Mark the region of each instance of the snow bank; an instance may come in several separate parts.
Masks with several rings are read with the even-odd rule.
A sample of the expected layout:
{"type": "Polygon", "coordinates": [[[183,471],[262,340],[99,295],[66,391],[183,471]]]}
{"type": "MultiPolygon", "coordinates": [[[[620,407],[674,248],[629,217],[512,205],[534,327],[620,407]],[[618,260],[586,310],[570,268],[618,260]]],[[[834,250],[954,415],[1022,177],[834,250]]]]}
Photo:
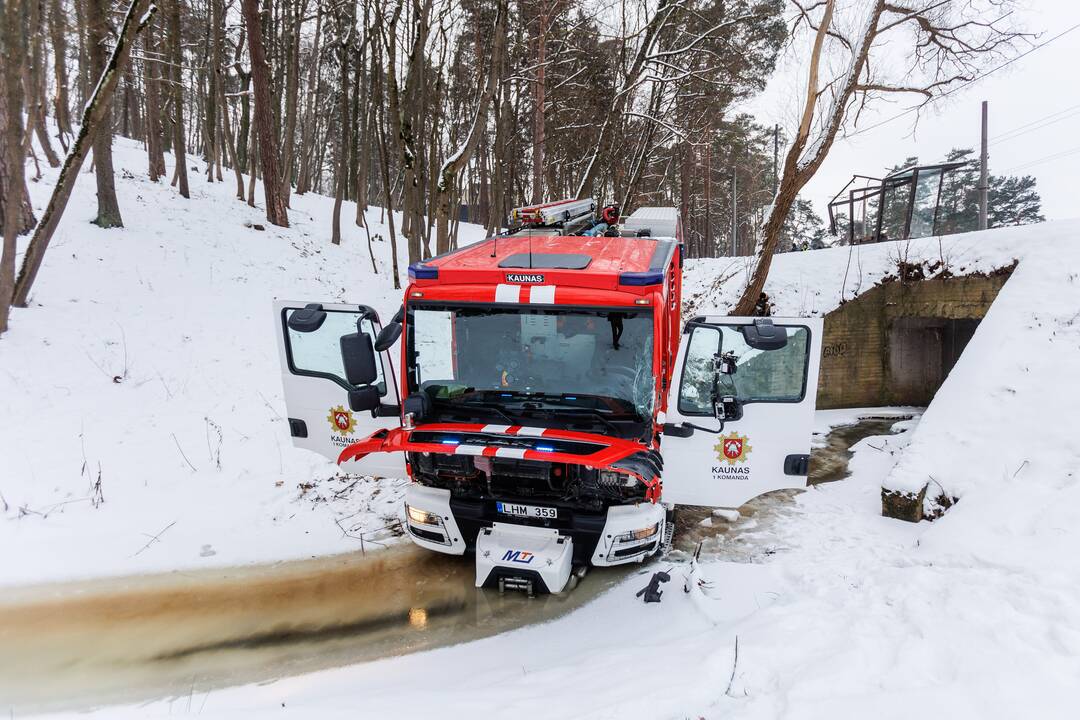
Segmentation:
{"type": "MultiPolygon", "coordinates": [[[[13,311],[10,332],[0,339],[0,548],[0,585],[282,559],[353,550],[360,545],[335,523],[375,541],[387,533],[378,531],[397,515],[397,482],[362,481],[348,496],[334,497],[340,486],[334,465],[291,446],[282,397],[271,305],[274,298],[365,303],[393,314],[402,295],[391,283],[388,229],[378,208],[367,212],[377,261],[379,274],[373,274],[364,230],[352,222],[356,207],[348,202],[342,212],[343,242],[338,248],[329,243],[332,199],[317,195],[293,196],[288,230],[267,224],[263,212],[235,199],[233,182],[207,184],[200,168],[191,172],[191,200],[182,199],[169,185],[145,180],[145,154],[138,144],[117,137],[114,158],[124,230],[101,230],[90,223],[96,208],[94,178],[84,170],[45,259],[28,309],[13,311]]],[[[30,184],[32,201],[40,214],[57,175],[48,168],[42,182],[30,184]]],[[[482,228],[462,225],[465,242],[482,236],[482,228]]],[[[402,247],[398,263],[405,281],[406,255],[402,247]]]]}
{"type": "MultiPolygon", "coordinates": [[[[939,264],[955,275],[991,272],[1024,257],[1028,251],[1049,243],[1065,242],[1080,235],[1080,221],[1070,220],[940,237],[831,248],[813,251],[785,253],[775,256],[765,288],[777,316],[821,316],[870,289],[884,277],[896,274],[898,262],[939,264]]],[[[684,277],[684,301],[687,314],[725,314],[736,302],[752,271],[752,257],[692,259],[686,262],[684,277]]]]}
{"type": "Polygon", "coordinates": [[[928,503],[941,493],[960,500],[923,540],[948,552],[968,554],[1012,566],[1080,569],[1075,532],[1080,525],[1080,442],[1075,418],[1080,400],[1080,230],[1029,248],[925,414],[908,451],[884,483],[887,489],[916,493],[929,483],[928,503]]]}

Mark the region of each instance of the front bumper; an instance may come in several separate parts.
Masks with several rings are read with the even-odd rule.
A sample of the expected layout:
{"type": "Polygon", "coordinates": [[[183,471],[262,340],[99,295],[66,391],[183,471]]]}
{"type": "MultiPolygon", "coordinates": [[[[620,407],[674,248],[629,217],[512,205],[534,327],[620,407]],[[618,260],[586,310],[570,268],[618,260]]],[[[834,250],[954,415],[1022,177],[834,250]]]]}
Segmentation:
{"type": "Polygon", "coordinates": [[[645,502],[634,505],[611,506],[604,513],[592,513],[561,507],[559,520],[523,522],[497,512],[494,501],[467,500],[451,497],[450,491],[412,483],[407,487],[405,501],[407,506],[439,516],[436,524],[414,522],[406,511],[406,527],[412,540],[422,547],[438,552],[458,555],[475,548],[479,534],[497,524],[554,531],[572,541],[572,562],[574,566],[610,566],[642,561],[660,549],[665,527],[665,507],[659,504],[645,502]],[[641,539],[632,537],[632,533],[646,528],[655,528],[655,532],[641,539]]]}
{"type": "Polygon", "coordinates": [[[463,555],[469,545],[459,528],[450,506],[450,491],[411,483],[407,486],[405,494],[405,527],[411,538],[416,544],[427,549],[448,554],[463,555]],[[418,522],[410,517],[409,508],[420,510],[437,517],[437,522],[418,522]]]}

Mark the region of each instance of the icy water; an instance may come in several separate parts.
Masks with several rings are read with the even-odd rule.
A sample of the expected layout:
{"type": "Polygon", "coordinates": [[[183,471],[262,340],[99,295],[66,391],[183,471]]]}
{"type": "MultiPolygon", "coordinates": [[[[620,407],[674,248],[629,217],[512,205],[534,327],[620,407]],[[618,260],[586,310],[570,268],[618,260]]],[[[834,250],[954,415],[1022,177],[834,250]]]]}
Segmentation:
{"type": "MultiPolygon", "coordinates": [[[[558,617],[584,605],[634,573],[651,573],[652,565],[593,570],[572,593],[534,598],[474,589],[474,560],[437,555],[404,543],[377,552],[257,566],[88,582],[13,590],[0,597],[0,709],[13,715],[171,697],[195,713],[205,694],[219,687],[277,678],[470,641],[558,617]]],[[[765,529],[792,511],[792,491],[772,493],[746,504],[732,523],[703,508],[679,508],[673,561],[687,557],[701,543],[704,555],[751,562],[773,553],[765,529]]],[[[835,429],[811,456],[810,484],[846,478],[851,445],[866,436],[888,434],[895,419],[871,420],[835,429]]]]}

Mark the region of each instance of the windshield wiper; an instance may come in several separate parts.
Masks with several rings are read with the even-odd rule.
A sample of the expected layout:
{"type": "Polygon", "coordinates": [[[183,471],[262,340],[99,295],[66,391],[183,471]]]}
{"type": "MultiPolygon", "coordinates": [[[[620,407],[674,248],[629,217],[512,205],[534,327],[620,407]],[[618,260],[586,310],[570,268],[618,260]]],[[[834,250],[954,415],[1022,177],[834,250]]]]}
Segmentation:
{"type": "MultiPolygon", "coordinates": [[[[576,414],[592,418],[599,422],[609,429],[616,435],[620,435],[621,431],[615,424],[606,418],[600,413],[595,410],[583,407],[574,403],[559,395],[552,395],[538,393],[528,397],[531,399],[535,399],[541,402],[568,408],[576,414]]],[[[535,410],[544,410],[541,408],[525,408],[535,410]]]]}
{"type": "Polygon", "coordinates": [[[499,404],[480,401],[465,400],[455,403],[450,403],[450,407],[475,407],[491,411],[504,419],[511,425],[516,425],[520,422],[507,413],[499,404]]]}

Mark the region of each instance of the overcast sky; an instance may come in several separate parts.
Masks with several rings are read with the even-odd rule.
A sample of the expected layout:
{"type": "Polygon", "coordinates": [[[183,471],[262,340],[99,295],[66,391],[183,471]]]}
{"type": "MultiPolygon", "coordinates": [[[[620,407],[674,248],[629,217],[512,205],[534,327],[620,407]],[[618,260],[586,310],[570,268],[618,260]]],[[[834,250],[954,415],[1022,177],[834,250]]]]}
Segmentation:
{"type": "MultiPolygon", "coordinates": [[[[1034,174],[1047,219],[1080,218],[1080,27],[1032,53],[923,110],[916,126],[914,113],[847,139],[838,139],[818,173],[802,192],[825,218],[825,206],[855,172],[875,176],[909,156],[918,156],[923,163],[939,160],[953,147],[978,147],[980,139],[980,102],[989,100],[989,165],[991,174],[1034,174]]],[[[782,127],[793,128],[798,93],[805,88],[805,67],[801,58],[785,57],[765,93],[748,106],[762,124],[780,123],[782,127]]],[[[1021,20],[1026,30],[1043,33],[1035,42],[1041,43],[1080,22],[1080,3],[1076,0],[1029,0],[1021,20]]],[[[902,112],[912,100],[904,95],[899,102],[877,102],[876,110],[861,117],[859,127],[865,127],[902,112]]]]}

